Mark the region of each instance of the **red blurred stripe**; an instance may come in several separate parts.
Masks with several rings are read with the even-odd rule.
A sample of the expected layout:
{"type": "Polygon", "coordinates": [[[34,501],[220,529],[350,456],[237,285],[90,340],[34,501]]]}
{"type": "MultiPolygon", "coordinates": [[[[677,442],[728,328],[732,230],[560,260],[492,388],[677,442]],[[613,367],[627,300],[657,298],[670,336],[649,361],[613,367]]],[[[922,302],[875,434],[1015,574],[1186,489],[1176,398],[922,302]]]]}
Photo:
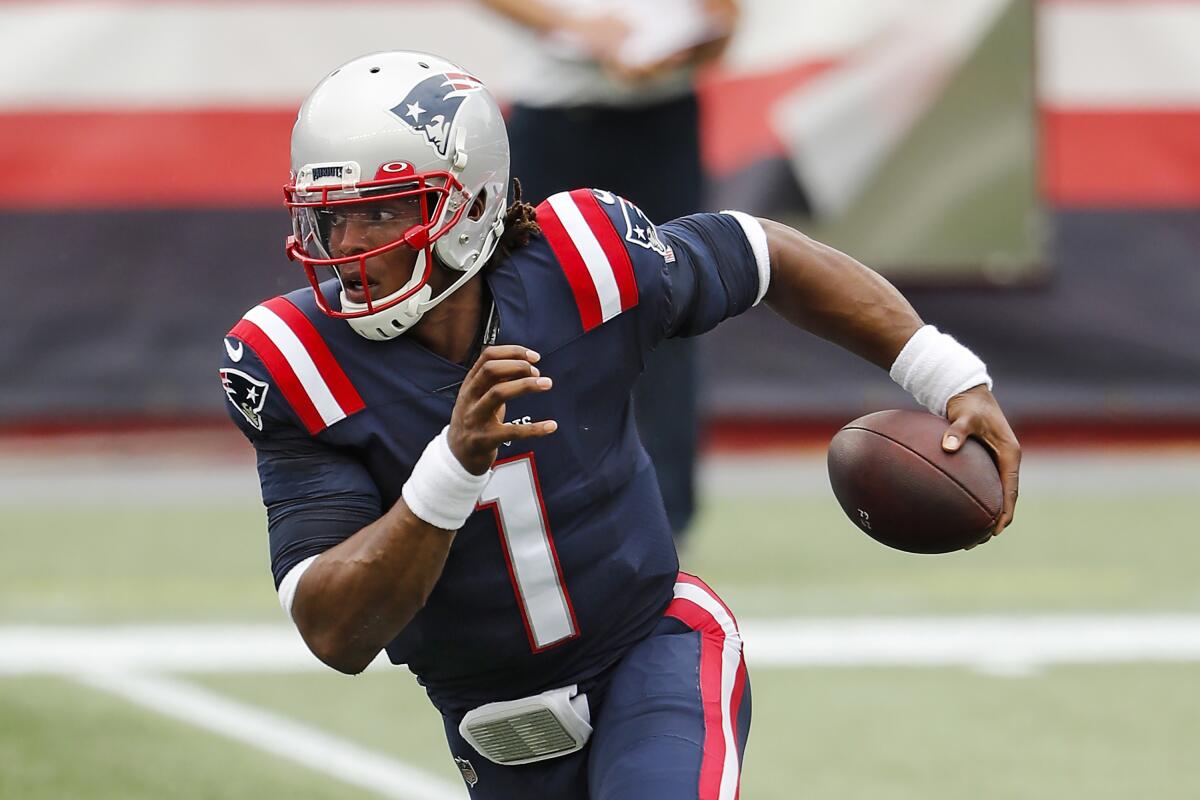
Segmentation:
{"type": "MultiPolygon", "coordinates": [[[[215,110],[64,111],[0,113],[0,165],[5,181],[0,208],[28,210],[41,209],[249,206],[272,207],[279,203],[287,172],[290,131],[295,111],[289,109],[215,110]]],[[[1191,207],[1200,204],[1200,109],[1171,111],[1044,110],[1041,115],[1043,131],[1043,190],[1053,205],[1078,206],[1191,207]]],[[[707,161],[719,173],[743,167],[746,159],[783,150],[770,133],[749,137],[744,117],[740,139],[718,121],[722,116],[706,114],[707,161]]]]}
{"type": "Polygon", "coordinates": [[[281,204],[283,186],[288,176],[289,142],[295,109],[207,110],[66,111],[0,113],[0,167],[4,175],[5,192],[0,193],[0,208],[16,209],[125,207],[270,206],[281,204]]]}
{"type": "MultiPolygon", "coordinates": [[[[246,206],[275,206],[287,177],[289,138],[296,111],[294,107],[241,109],[223,108],[181,109],[64,110],[0,112],[0,164],[9,188],[0,197],[0,208],[39,209],[246,206]]],[[[720,175],[729,174],[764,158],[783,155],[786,150],[770,126],[769,117],[774,101],[836,64],[831,61],[792,65],[773,72],[733,77],[713,69],[701,83],[704,158],[708,169],[720,175]]]]}
{"type": "MultiPolygon", "coordinates": [[[[222,411],[194,413],[152,413],[136,410],[124,414],[26,415],[18,419],[0,419],[0,446],[24,439],[35,441],[29,446],[42,451],[55,446],[51,439],[71,440],[62,449],[77,455],[82,449],[108,447],[125,452],[144,446],[148,451],[158,446],[159,438],[176,437],[188,440],[172,446],[179,452],[206,451],[230,452],[241,457],[245,440],[222,411]],[[76,437],[93,437],[95,442],[80,443],[76,437]]],[[[1044,448],[1115,450],[1194,448],[1200,446],[1200,416],[1153,417],[1143,414],[1101,419],[1018,417],[1009,414],[1026,450],[1044,448]]],[[[733,417],[718,417],[706,422],[703,451],[713,454],[817,451],[824,448],[846,419],[823,419],[819,417],[761,417],[749,419],[744,414],[733,417]]]]}
{"type": "Polygon", "coordinates": [[[1057,206],[1192,207],[1200,204],[1200,109],[1173,111],[1066,111],[1044,110],[1041,115],[1043,136],[1043,194],[1050,203],[1057,206]]]}
{"type": "Polygon", "coordinates": [[[732,75],[719,68],[706,71],[697,84],[701,107],[702,156],[706,169],[718,176],[726,176],[767,158],[785,156],[787,149],[770,121],[776,101],[841,63],[836,58],[792,64],[773,71],[743,75],[732,75]]]}

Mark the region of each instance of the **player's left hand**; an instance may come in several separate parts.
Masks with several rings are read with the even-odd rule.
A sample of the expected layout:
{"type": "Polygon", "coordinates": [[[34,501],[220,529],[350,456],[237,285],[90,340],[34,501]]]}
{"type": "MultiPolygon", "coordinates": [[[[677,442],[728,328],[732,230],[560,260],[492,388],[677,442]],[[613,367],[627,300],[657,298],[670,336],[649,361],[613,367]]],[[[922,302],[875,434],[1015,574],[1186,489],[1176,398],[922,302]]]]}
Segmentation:
{"type": "Polygon", "coordinates": [[[557,421],[544,420],[522,425],[507,425],[504,419],[506,403],[521,396],[548,391],[552,388],[551,378],[542,375],[535,365],[541,355],[520,345],[494,345],[485,348],[465,377],[452,413],[448,433],[448,444],[451,451],[465,469],[476,475],[484,474],[496,459],[499,448],[506,441],[521,440],[548,435],[557,430],[557,421]]]}
{"type": "Polygon", "coordinates": [[[1021,455],[1020,445],[1007,420],[990,390],[983,384],[953,396],[947,404],[947,417],[951,425],[943,437],[942,448],[948,452],[956,452],[969,435],[981,440],[993,454],[997,463],[1003,491],[1003,505],[1001,514],[992,536],[997,535],[1012,522],[1017,501],[1021,455]]]}

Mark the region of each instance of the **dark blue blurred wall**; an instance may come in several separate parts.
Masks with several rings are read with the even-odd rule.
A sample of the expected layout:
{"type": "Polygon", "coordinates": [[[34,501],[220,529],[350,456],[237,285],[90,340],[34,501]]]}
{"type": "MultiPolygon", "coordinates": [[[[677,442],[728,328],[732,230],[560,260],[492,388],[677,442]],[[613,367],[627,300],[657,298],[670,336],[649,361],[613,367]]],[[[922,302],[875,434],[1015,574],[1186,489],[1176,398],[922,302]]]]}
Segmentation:
{"type": "MultiPolygon", "coordinates": [[[[83,424],[144,419],[201,419],[222,416],[225,399],[216,376],[223,334],[253,303],[303,283],[302,274],[281,255],[287,221],[283,210],[233,210],[7,213],[0,215],[4,311],[0,323],[0,426],[83,424]]],[[[907,294],[926,319],[955,334],[989,361],[999,396],[1015,418],[1200,419],[1200,211],[1062,211],[1055,216],[1054,268],[1046,285],[1019,289],[908,290],[907,294]]],[[[761,308],[711,333],[704,346],[705,404],[711,414],[747,419],[770,417],[850,418],[861,411],[910,403],[880,370],[796,330],[761,308]]]]}

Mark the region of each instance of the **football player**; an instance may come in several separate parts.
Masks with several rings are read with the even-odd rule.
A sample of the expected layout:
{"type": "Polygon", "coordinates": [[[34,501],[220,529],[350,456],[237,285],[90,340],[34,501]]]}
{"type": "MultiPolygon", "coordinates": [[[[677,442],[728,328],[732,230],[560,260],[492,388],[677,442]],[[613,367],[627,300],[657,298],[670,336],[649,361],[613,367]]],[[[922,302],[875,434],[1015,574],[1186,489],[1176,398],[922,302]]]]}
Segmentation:
{"type": "Polygon", "coordinates": [[[332,71],[304,101],[295,124],[286,199],[294,225],[287,247],[312,284],[252,308],[228,333],[221,375],[234,419],[256,448],[276,585],[283,605],[316,657],[346,674],[361,672],[382,650],[415,673],[444,719],[449,746],[474,798],[734,800],[750,721],[750,692],[737,624],[724,602],[698,578],[681,573],[654,475],[631,418],[630,392],[647,352],[666,337],[694,336],[763,301],[789,320],[891,371],[921,402],[953,423],[942,445],[952,451],[968,436],[980,437],[996,454],[1006,492],[999,530],[1011,521],[1017,493],[1019,449],[978,357],[922,320],[892,286],[858,262],[787,227],[738,212],[693,215],[656,226],[629,200],[595,187],[554,195],[535,209],[517,199],[509,205],[508,144],[500,109],[480,80],[438,56],[389,51],[359,58],[332,71]]]}

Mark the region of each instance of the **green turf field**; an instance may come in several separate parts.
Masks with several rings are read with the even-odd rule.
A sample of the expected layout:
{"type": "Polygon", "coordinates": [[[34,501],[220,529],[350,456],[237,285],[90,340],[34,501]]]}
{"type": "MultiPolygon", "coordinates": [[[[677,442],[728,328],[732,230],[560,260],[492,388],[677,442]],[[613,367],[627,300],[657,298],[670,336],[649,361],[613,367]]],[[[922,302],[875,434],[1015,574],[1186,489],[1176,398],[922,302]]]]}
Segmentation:
{"type": "MultiPolygon", "coordinates": [[[[171,687],[198,689],[203,707],[231,701],[235,714],[221,734],[128,695],[156,686],[154,674],[87,677],[99,664],[84,644],[68,666],[7,669],[4,634],[33,625],[109,630],[127,624],[278,625],[283,621],[267,573],[261,511],[251,498],[180,475],[178,492],[87,492],[87,470],[50,505],[27,486],[0,496],[0,798],[240,798],[266,794],[302,798],[461,796],[459,777],[442,744],[439,720],[406,671],[376,669],[354,679],[318,669],[185,671],[164,676],[171,687]],[[239,736],[264,712],[301,724],[304,730],[423,773],[442,794],[379,793],[331,775],[323,758],[284,759],[239,736]]],[[[756,668],[748,634],[755,720],[745,764],[743,798],[923,798],[1194,798],[1200,795],[1200,769],[1192,755],[1200,709],[1200,663],[1191,658],[1137,657],[991,671],[967,666],[844,663],[823,667],[765,659],[756,668]]],[[[794,618],[974,619],[991,614],[1019,621],[1045,615],[1200,620],[1192,499],[1200,455],[1108,460],[1091,476],[1087,458],[1058,462],[1030,458],[1017,525],[1000,539],[968,554],[923,558],[890,552],[862,536],[844,520],[809,457],[794,480],[768,466],[758,482],[751,466],[745,490],[725,483],[710,495],[684,563],[721,591],[745,625],[794,618]]]]}

